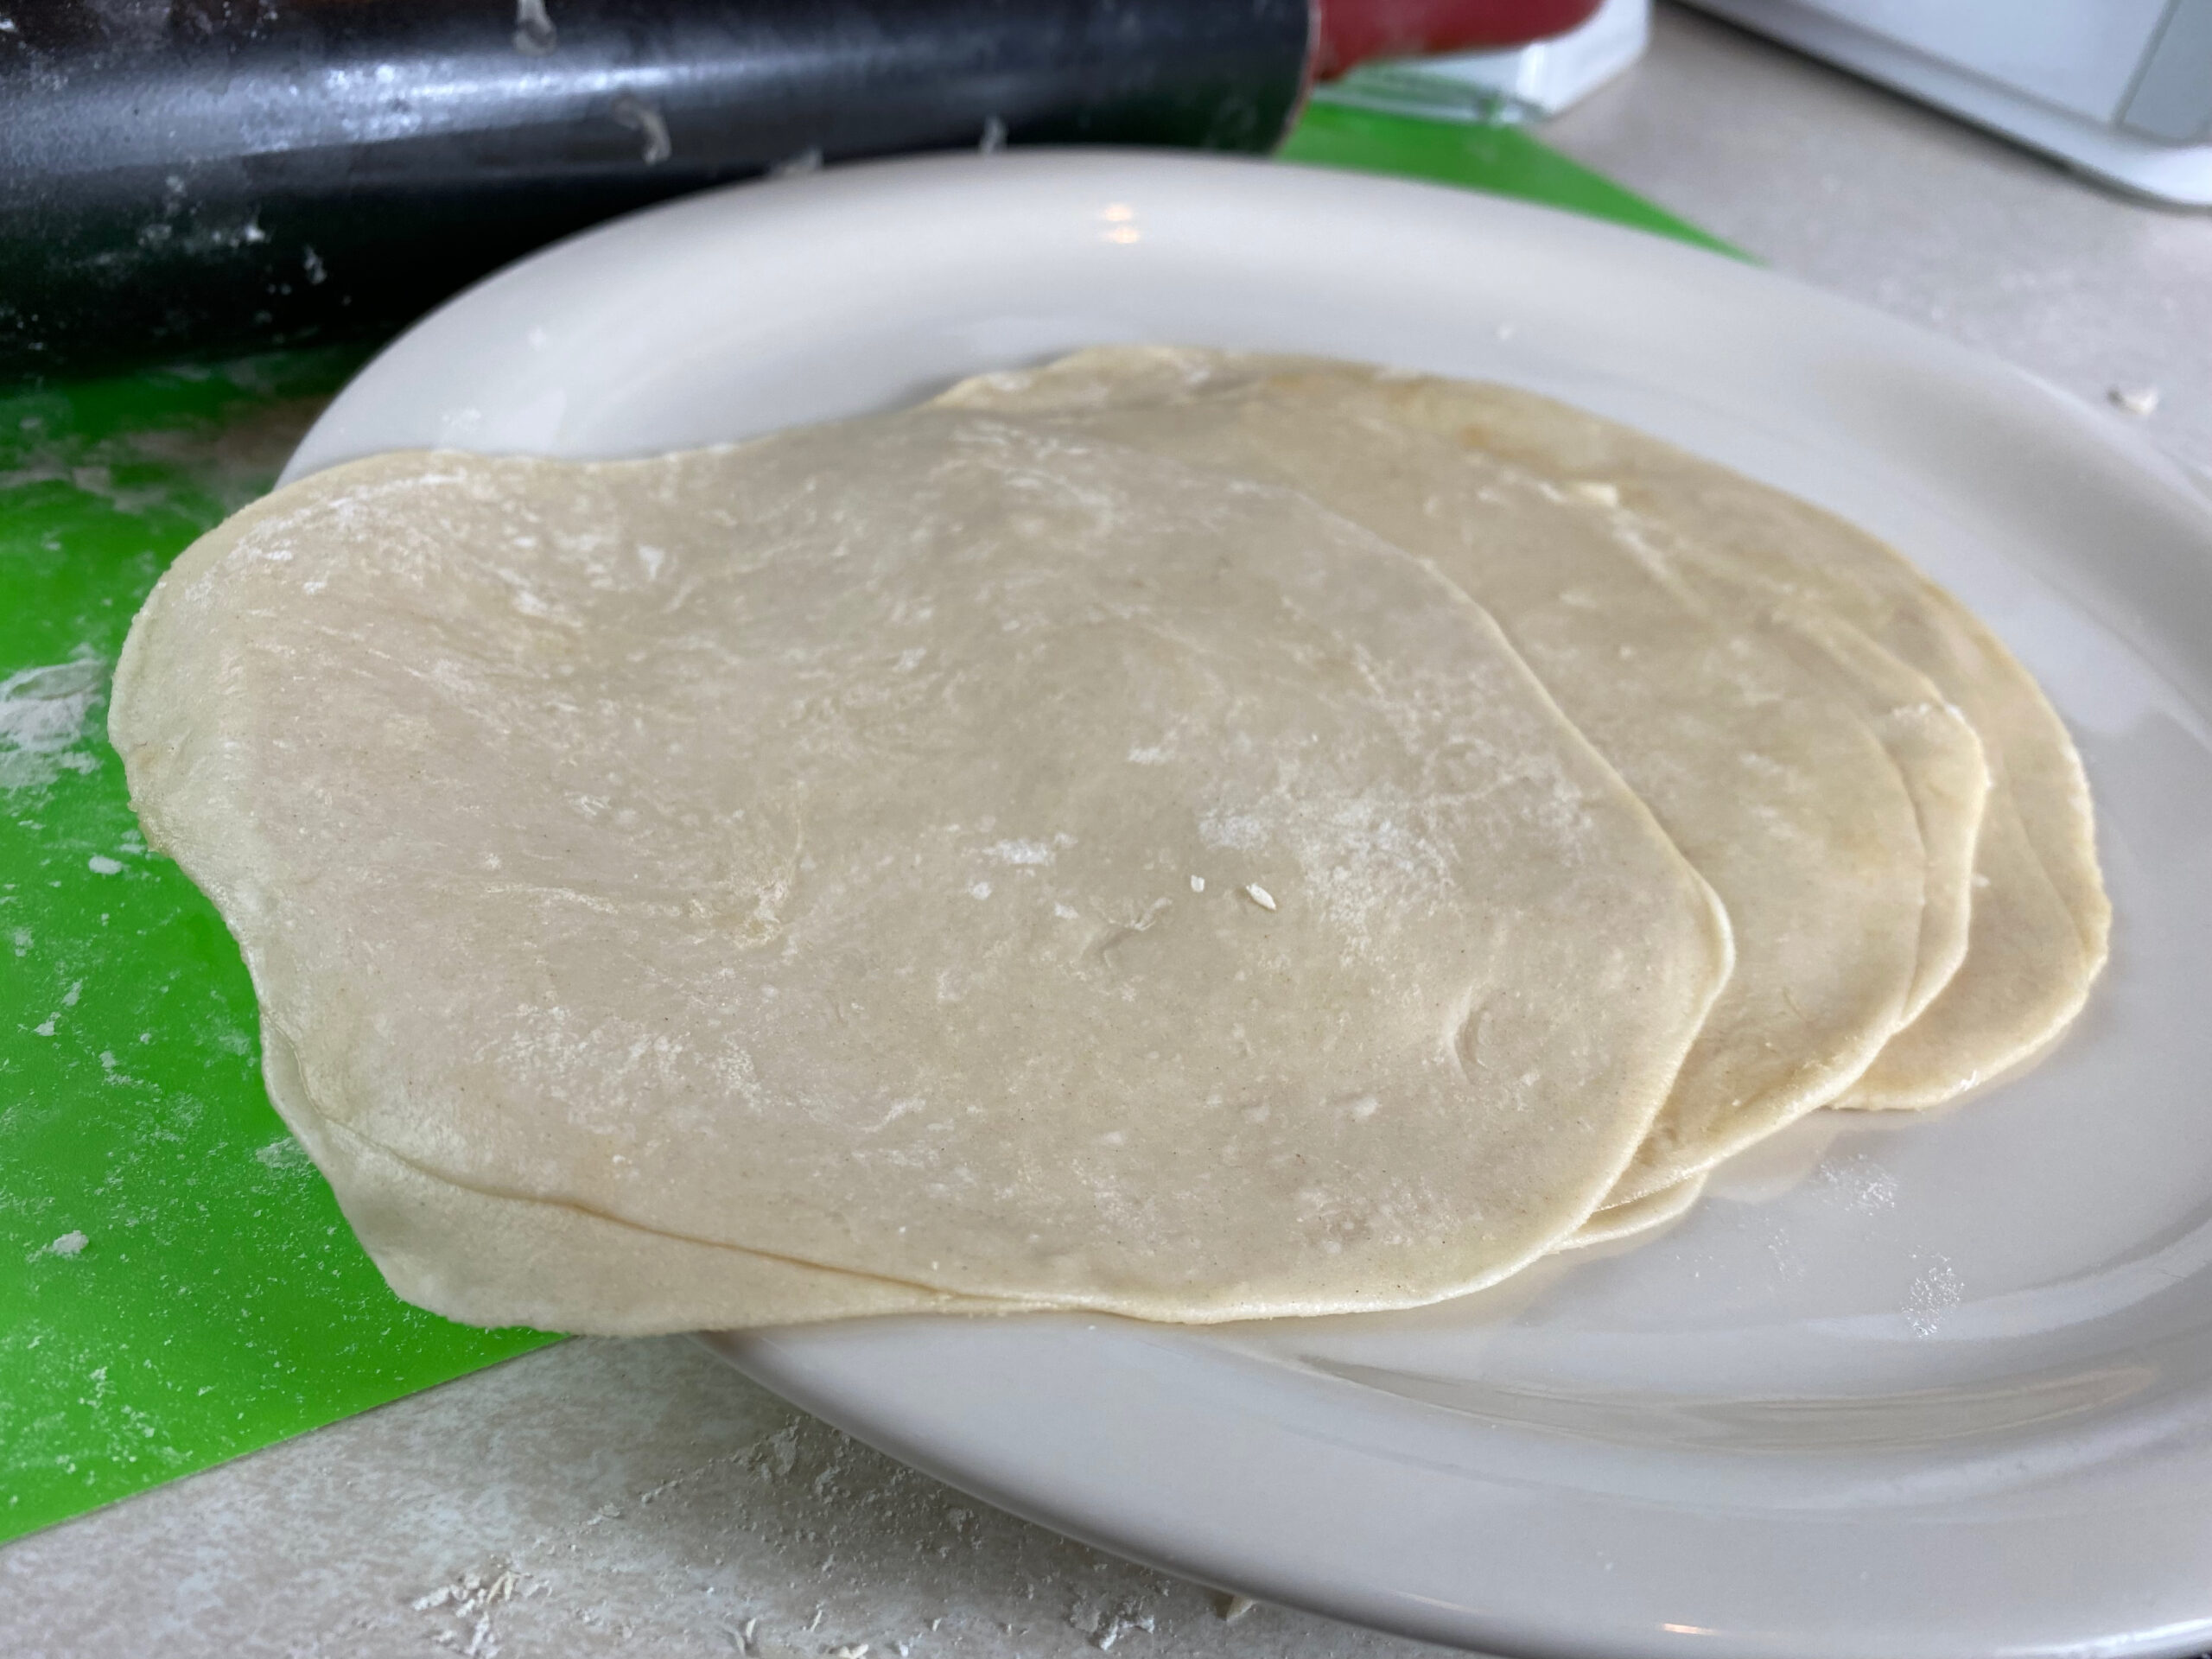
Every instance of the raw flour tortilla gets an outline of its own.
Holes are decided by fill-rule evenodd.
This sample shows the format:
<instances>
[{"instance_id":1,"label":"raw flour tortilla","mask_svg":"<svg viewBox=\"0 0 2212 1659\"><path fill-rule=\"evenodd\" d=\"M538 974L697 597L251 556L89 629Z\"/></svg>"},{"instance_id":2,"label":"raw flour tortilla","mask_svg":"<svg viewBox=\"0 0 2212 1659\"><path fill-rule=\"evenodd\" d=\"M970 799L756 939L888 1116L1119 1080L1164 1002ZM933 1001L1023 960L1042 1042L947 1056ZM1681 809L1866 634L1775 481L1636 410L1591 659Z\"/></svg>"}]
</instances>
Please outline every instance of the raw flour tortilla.
<instances>
[{"instance_id":1,"label":"raw flour tortilla","mask_svg":"<svg viewBox=\"0 0 2212 1659\"><path fill-rule=\"evenodd\" d=\"M2025 1064L2052 1042L2079 1013L2108 955L2111 913L2096 855L2093 805L2079 755L2063 724L2031 676L1978 619L1887 544L1830 513L1630 429L1519 389L1428 379L1401 399L1401 416L1566 480L1605 487L1653 539L1699 565L1790 606L1842 620L1925 677L1968 720L1982 741L1992 783L1975 844L1970 935L1959 970L1837 1104L1867 1109L1932 1106Z\"/></svg>"},{"instance_id":2,"label":"raw flour tortilla","mask_svg":"<svg viewBox=\"0 0 2212 1659\"><path fill-rule=\"evenodd\" d=\"M1954 971L1966 946L1967 869L1987 779L1974 734L1924 683L1867 641L1841 642L1779 617L1745 590L1694 582L1649 539L1628 532L1607 493L1572 490L1400 418L1407 397L1433 385L1351 366L1162 348L1102 348L1033 372L980 377L944 394L946 406L984 408L1289 486L1427 560L1491 612L1567 713L1643 799L1730 912L1738 961L1649 1136L1609 1202L1627 1205L1673 1186L1843 1093Z\"/></svg>"},{"instance_id":3,"label":"raw flour tortilla","mask_svg":"<svg viewBox=\"0 0 2212 1659\"><path fill-rule=\"evenodd\" d=\"M1700 1174L1630 1201L1615 1204L1595 1212L1585 1224L1555 1248L1555 1253L1619 1242L1652 1231L1687 1214L1702 1194L1707 1177Z\"/></svg>"},{"instance_id":4,"label":"raw flour tortilla","mask_svg":"<svg viewBox=\"0 0 2212 1659\"><path fill-rule=\"evenodd\" d=\"M306 1094L289 1045L273 1026L264 1026L264 1073L271 1100L343 1198L347 1220L394 1287L409 1300L468 1324L570 1329L587 1308L597 1334L641 1334L710 1326L728 1328L804 1324L836 1319L921 1313L1001 1314L1035 1309L1035 1303L957 1294L651 1230L568 1205L493 1194L457 1185L426 1172L322 1117ZM1691 1207L1705 1184L1701 1176L1632 1203L1602 1209L1552 1248L1552 1254L1618 1242L1671 1223Z\"/></svg>"},{"instance_id":5,"label":"raw flour tortilla","mask_svg":"<svg viewBox=\"0 0 2212 1659\"><path fill-rule=\"evenodd\" d=\"M1288 492L969 414L925 412L790 434L740 448L602 466L404 454L335 468L248 508L180 559L137 619L119 667L111 725L150 840L177 855L238 934L261 999L271 1087L401 1293L460 1318L617 1332L868 1312L917 1292L1188 1321L1413 1306L1491 1283L1573 1233L1628 1164L1731 967L1726 917L1640 801L1569 724L1481 609L1410 556ZM621 1255L622 1272L533 1270Z\"/></svg>"}]
</instances>

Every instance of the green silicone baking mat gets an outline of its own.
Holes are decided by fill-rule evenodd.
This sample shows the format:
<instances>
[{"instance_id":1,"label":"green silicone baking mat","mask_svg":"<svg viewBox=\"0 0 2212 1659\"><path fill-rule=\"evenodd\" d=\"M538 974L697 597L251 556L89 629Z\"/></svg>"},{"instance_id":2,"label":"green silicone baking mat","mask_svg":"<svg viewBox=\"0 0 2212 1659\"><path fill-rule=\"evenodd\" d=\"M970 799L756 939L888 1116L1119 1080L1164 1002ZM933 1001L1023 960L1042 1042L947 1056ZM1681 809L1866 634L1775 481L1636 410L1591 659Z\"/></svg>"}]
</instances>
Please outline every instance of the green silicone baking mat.
<instances>
[{"instance_id":1,"label":"green silicone baking mat","mask_svg":"<svg viewBox=\"0 0 2212 1659\"><path fill-rule=\"evenodd\" d=\"M239 955L212 908L168 860L148 855L128 807L121 765L105 741L106 680L132 615L168 561L223 516L268 488L295 441L365 353L324 349L0 396L0 1540L18 1535L555 1339L531 1331L483 1332L451 1324L394 1299L346 1230L328 1189L266 1103L259 1079L255 1007ZM1317 102L1285 149L1290 159L1436 179L1531 198L1716 247L1711 238L1513 129L1444 124Z\"/></svg>"}]
</instances>

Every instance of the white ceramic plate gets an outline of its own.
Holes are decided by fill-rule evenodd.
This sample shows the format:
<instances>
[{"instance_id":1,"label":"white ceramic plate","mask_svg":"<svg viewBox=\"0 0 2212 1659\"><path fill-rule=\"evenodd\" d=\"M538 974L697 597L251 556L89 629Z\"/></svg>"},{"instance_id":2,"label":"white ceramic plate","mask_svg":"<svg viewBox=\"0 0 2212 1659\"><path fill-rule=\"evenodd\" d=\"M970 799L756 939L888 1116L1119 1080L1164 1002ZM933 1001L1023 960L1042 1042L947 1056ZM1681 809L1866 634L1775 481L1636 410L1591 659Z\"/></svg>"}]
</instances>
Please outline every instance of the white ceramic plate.
<instances>
[{"instance_id":1,"label":"white ceramic plate","mask_svg":"<svg viewBox=\"0 0 2212 1659\"><path fill-rule=\"evenodd\" d=\"M2185 1653L2212 1647L2212 511L2173 465L2044 385L1897 322L1741 264L1590 221L1445 188L1265 164L1091 151L899 162L716 193L645 213L529 259L453 302L377 359L310 433L287 475L391 447L441 444L577 457L642 454L917 399L960 376L1108 340L1306 349L1525 384L1631 422L1833 507L1897 543L1995 626L2051 691L2087 755L2117 916L2113 963L2079 1028L2041 1068L1978 1103L1918 1121L1821 1118L1723 1175L1689 1219L1643 1249L1548 1264L1496 1294L1412 1314L1190 1331L1088 1319L882 1322L713 1340L745 1371L891 1452L1046 1524L1211 1583L1407 1632L1514 1655L1953 1657Z\"/></svg>"}]
</instances>

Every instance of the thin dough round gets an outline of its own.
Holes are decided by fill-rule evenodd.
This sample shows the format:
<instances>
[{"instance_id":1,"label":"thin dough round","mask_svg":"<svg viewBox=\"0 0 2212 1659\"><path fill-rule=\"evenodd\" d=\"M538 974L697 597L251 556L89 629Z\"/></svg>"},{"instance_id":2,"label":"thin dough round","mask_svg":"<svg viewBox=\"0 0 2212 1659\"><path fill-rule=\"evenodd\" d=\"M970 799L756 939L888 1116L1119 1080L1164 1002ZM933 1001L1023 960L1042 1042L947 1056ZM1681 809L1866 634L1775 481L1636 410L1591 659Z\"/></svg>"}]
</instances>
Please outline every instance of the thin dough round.
<instances>
[{"instance_id":1,"label":"thin dough round","mask_svg":"<svg viewBox=\"0 0 2212 1659\"><path fill-rule=\"evenodd\" d=\"M1980 736L1931 680L1822 605L1789 597L1705 554L1696 536L1700 515L1687 507L1659 518L1622 505L1602 466L1579 471L1546 464L1546 443L1561 442L1557 416L1564 406L1546 404L1544 419L1509 443L1494 441L1514 423L1500 417L1496 401L1529 396L1504 389L1307 357L1158 346L1109 346L1074 353L1040 370L978 375L945 394L944 401L967 406L1046 412L1218 396L1266 381L1327 398L1351 387L1372 400L1367 412L1428 432L1474 441L1490 454L1559 482L1577 486L1580 502L1611 509L1625 539L1656 542L1653 550L1719 612L1786 652L1873 725L1914 802L1926 858L1919 952L1904 1020L1915 1020L1954 976L1968 947L1976 842L1990 780ZM1577 428L1565 438L1567 456L1583 457L1592 442L1580 424L1597 419L1567 409ZM1684 467L1705 465L1669 450Z\"/></svg>"},{"instance_id":2,"label":"thin dough round","mask_svg":"<svg viewBox=\"0 0 2212 1659\"><path fill-rule=\"evenodd\" d=\"M1707 1178L1702 1173L1669 1187L1661 1188L1637 1199L1598 1210L1578 1230L1554 1248L1555 1254L1623 1241L1654 1231L1684 1215L1694 1205L1705 1189Z\"/></svg>"},{"instance_id":3,"label":"thin dough round","mask_svg":"<svg viewBox=\"0 0 2212 1659\"><path fill-rule=\"evenodd\" d=\"M820 1268L967 1295L1193 1321L1415 1305L1502 1278L1579 1227L1632 1155L1731 964L1726 917L1636 798L1568 723L1482 610L1404 554L1292 493L972 416L925 413L791 434L736 449L597 466L410 454L356 463L294 485L203 538L156 588L120 664L111 725L150 839L181 861L237 932L262 1001L278 1103L307 1101L372 1249L426 1177L482 1201L439 1226L460 1261L474 1241L622 1230L696 1249L644 1312L620 1300L620 1274L503 1300L410 1267L416 1294L467 1319L625 1332L754 1322L758 1277L724 1261L734 1245L799 1268L773 1318L855 1294L806 1278Z\"/></svg>"},{"instance_id":4,"label":"thin dough round","mask_svg":"<svg viewBox=\"0 0 2212 1659\"><path fill-rule=\"evenodd\" d=\"M1781 600L1824 610L1853 626L1928 678L1966 717L1982 740L1992 782L1975 847L1970 934L1961 966L1918 1019L1899 1033L1839 1105L1865 1109L1915 1109L1936 1104L2022 1065L2052 1042L2080 1011L2108 955L2111 912L2096 857L2093 805L2077 750L2038 684L1981 621L1887 544L1825 511L1633 430L1523 391L1496 385L1452 385L1437 413L1461 440L1577 482L1602 482L1668 540L1703 549L1706 558Z\"/></svg>"},{"instance_id":5,"label":"thin dough round","mask_svg":"<svg viewBox=\"0 0 2212 1659\"><path fill-rule=\"evenodd\" d=\"M696 1327L702 1309L727 1310L706 1322L746 1328L921 1313L994 1316L1038 1310L1038 1304L948 1294L924 1287L662 1234L564 1205L478 1192L432 1175L326 1119L308 1096L289 1046L272 1025L264 1029L264 1076L272 1102L332 1182L349 1224L398 1295L466 1324L565 1328L575 1322L579 1306L593 1309L593 1335L642 1335ZM1553 1255L1656 1230L1688 1211L1705 1185L1700 1176L1636 1202L1596 1211L1579 1230L1550 1247Z\"/></svg>"},{"instance_id":6,"label":"thin dough round","mask_svg":"<svg viewBox=\"0 0 2212 1659\"><path fill-rule=\"evenodd\" d=\"M486 1326L521 1325L602 1335L658 1334L715 1325L752 1327L905 1313L1001 1313L1022 1310L1026 1305L957 1296L919 1287L671 1236L567 1205L474 1191L437 1177L322 1116L308 1096L290 1045L273 1023L264 1023L264 1074L271 1102L333 1185L348 1223L397 1294L457 1321Z\"/></svg>"},{"instance_id":7,"label":"thin dough round","mask_svg":"<svg viewBox=\"0 0 2212 1659\"><path fill-rule=\"evenodd\" d=\"M1922 800L1903 775L1893 744L1922 741L1956 772L1956 807L1970 827L1983 779L1973 733L1940 707L1896 712L1827 651L1814 617L1790 627L1740 592L1724 595L1686 580L1662 550L1632 532L1605 491L1575 492L1465 450L1400 416L1405 398L1429 385L1345 365L1276 367L1281 360L1143 348L1102 348L1028 374L986 376L944 394L945 405L995 410L1299 489L1324 505L1425 559L1489 610L1574 722L1638 792L1730 912L1738 962L1651 1134L1608 1203L1624 1205L1670 1187L1839 1096L1930 995ZM1895 718L1886 734L1869 714Z\"/></svg>"}]
</instances>

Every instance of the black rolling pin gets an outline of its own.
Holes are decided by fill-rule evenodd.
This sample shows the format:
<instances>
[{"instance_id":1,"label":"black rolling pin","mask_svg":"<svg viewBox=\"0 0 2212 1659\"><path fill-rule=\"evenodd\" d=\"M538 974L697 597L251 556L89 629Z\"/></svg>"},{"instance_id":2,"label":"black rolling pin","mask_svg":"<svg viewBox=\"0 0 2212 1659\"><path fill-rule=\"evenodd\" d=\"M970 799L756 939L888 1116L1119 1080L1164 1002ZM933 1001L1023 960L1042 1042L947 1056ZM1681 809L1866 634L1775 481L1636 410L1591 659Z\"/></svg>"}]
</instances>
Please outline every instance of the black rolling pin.
<instances>
[{"instance_id":1,"label":"black rolling pin","mask_svg":"<svg viewBox=\"0 0 2212 1659\"><path fill-rule=\"evenodd\" d=\"M781 168L922 149L1079 141L1261 152L1279 140L1310 81L1370 56L1532 40L1580 22L1597 0L0 0L0 381L390 332L483 273L554 238L642 204Z\"/></svg>"}]
</instances>

